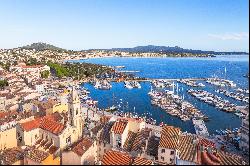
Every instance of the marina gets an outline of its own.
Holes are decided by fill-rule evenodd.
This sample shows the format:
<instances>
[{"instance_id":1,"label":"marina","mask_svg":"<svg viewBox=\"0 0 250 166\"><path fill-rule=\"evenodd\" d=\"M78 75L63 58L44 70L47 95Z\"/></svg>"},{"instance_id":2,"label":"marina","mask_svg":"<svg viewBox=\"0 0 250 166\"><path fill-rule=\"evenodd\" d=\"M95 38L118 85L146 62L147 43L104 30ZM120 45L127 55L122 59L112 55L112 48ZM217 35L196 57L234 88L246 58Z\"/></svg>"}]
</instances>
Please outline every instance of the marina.
<instances>
[{"instance_id":1,"label":"marina","mask_svg":"<svg viewBox=\"0 0 250 166\"><path fill-rule=\"evenodd\" d=\"M227 100L223 99L220 97L209 92L203 90L199 90L189 89L188 92L189 93L193 96L197 98L197 99L202 101L206 103L216 107L223 111L228 112L234 112L236 109L236 105L231 103Z\"/></svg>"},{"instance_id":2,"label":"marina","mask_svg":"<svg viewBox=\"0 0 250 166\"><path fill-rule=\"evenodd\" d=\"M209 118L204 115L190 103L186 101L185 101L180 97L178 95L174 95L173 91L166 90L165 92L161 92L154 90L152 90L148 93L151 98L151 104L154 105L155 105L166 111L166 112L172 116L176 116L182 120L183 121L187 121L192 119L193 118L208 120L208 119Z\"/></svg>"},{"instance_id":3,"label":"marina","mask_svg":"<svg viewBox=\"0 0 250 166\"><path fill-rule=\"evenodd\" d=\"M142 77L146 79L135 79L141 84L141 89L137 88L128 89L124 87L124 81L136 81L131 78L118 79L121 81L117 83L116 79L107 78L107 79L113 87L109 90L105 91L93 88L94 87L86 83L83 85L91 92L90 96L95 100L98 100L98 107L101 109L106 109L112 107L113 103L109 102L114 94L117 99L123 99L123 102L129 102L128 108L124 108L124 112L136 112L140 116L146 115L148 118L151 117L156 120L157 125L163 122L169 125L178 126L184 130L195 134L195 132L191 118L185 121L181 120L178 116L174 116L168 113L160 107L151 104L151 98L148 94L151 90L151 86L159 90L159 91L172 90L172 87L164 86L157 88L153 86L152 81L175 83L175 94L177 94L186 101L190 103L204 115L208 117L210 121L204 120L209 133L215 133L215 130L220 128L239 127L240 123L240 117L245 117L236 110L231 114L229 114L225 111L218 111L220 109L213 105L205 103L204 101L198 100L187 92L192 87L185 84L179 83L179 87L177 89L177 80L189 80L204 84L204 87L193 87L198 90L204 90L212 94L217 94L221 99L226 100L235 105L240 105L244 106L248 103L229 98L223 94L220 94L214 91L221 87L206 82L206 80L211 79L216 75L219 78L225 78L224 69L226 65L227 69L227 80L232 80L238 87L229 87L227 88L233 88L236 93L237 88L238 88L244 91L243 93L247 92L248 87L247 78L242 77L248 70L248 60L242 60L239 58L233 58L236 56L230 56L230 59L226 60L220 57L204 59L194 58L179 58L178 61L174 61L174 58L137 58L136 65L134 59L135 58L126 58L126 60L117 58L108 58L88 59L83 62L87 62L107 65L112 66L125 66L126 70L136 70L141 72L135 73L135 77ZM220 125L215 125L216 122L220 122ZM241 67L234 68L235 63L236 65ZM240 72L242 75L238 76ZM211 66L209 67L203 67L205 66Z\"/></svg>"},{"instance_id":4,"label":"marina","mask_svg":"<svg viewBox=\"0 0 250 166\"><path fill-rule=\"evenodd\" d=\"M228 97L230 97L236 100L241 101L248 103L249 103L249 96L246 96L243 92L245 91L241 89L238 89L238 92L231 92L224 89L218 89L216 90L215 91L215 92L223 94ZM247 89L245 92L249 92Z\"/></svg>"}]
</instances>

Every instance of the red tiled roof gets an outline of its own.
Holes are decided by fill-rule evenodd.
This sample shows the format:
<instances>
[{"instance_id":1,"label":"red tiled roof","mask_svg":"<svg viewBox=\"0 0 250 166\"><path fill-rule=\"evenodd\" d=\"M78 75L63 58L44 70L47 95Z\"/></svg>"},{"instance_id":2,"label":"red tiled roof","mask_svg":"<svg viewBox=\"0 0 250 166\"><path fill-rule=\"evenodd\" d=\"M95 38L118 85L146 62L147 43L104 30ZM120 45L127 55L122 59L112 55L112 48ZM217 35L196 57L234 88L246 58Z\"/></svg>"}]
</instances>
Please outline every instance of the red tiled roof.
<instances>
[{"instance_id":1,"label":"red tiled roof","mask_svg":"<svg viewBox=\"0 0 250 166\"><path fill-rule=\"evenodd\" d=\"M136 157L132 165L151 165L152 163L152 161L144 158L137 157L137 159Z\"/></svg>"},{"instance_id":2,"label":"red tiled roof","mask_svg":"<svg viewBox=\"0 0 250 166\"><path fill-rule=\"evenodd\" d=\"M207 146L215 148L215 143L209 140L204 138L200 138L199 140L199 144L203 144L204 146L209 147Z\"/></svg>"},{"instance_id":3,"label":"red tiled roof","mask_svg":"<svg viewBox=\"0 0 250 166\"><path fill-rule=\"evenodd\" d=\"M36 119L26 122L20 124L23 129L28 132L29 131L33 130L34 129L39 128L41 120L41 118L36 118Z\"/></svg>"},{"instance_id":4,"label":"red tiled roof","mask_svg":"<svg viewBox=\"0 0 250 166\"><path fill-rule=\"evenodd\" d=\"M74 145L76 146L73 146L72 151L74 152L79 156L81 156L92 146L93 142L91 139L87 138L83 138Z\"/></svg>"},{"instance_id":5,"label":"red tiled roof","mask_svg":"<svg viewBox=\"0 0 250 166\"><path fill-rule=\"evenodd\" d=\"M20 155L21 157L23 152L21 148L17 147L13 147L13 148L6 149L2 151L1 150L0 159L2 161L1 165L12 165L19 160L21 160Z\"/></svg>"},{"instance_id":6,"label":"red tiled roof","mask_svg":"<svg viewBox=\"0 0 250 166\"><path fill-rule=\"evenodd\" d=\"M49 155L50 154L46 152L41 150L35 149L33 149L29 151L30 152L26 154L26 157L31 159L32 160L40 163L46 159Z\"/></svg>"},{"instance_id":7,"label":"red tiled roof","mask_svg":"<svg viewBox=\"0 0 250 166\"><path fill-rule=\"evenodd\" d=\"M66 126L62 124L55 121L51 120L47 118L43 118L41 122L40 128L41 128L50 132L56 135L57 135L62 132L65 127Z\"/></svg>"},{"instance_id":8,"label":"red tiled roof","mask_svg":"<svg viewBox=\"0 0 250 166\"><path fill-rule=\"evenodd\" d=\"M119 120L116 122L115 123L112 127L112 130L110 131L112 131L116 134L122 134L128 122L124 120Z\"/></svg>"},{"instance_id":9,"label":"red tiled roof","mask_svg":"<svg viewBox=\"0 0 250 166\"><path fill-rule=\"evenodd\" d=\"M130 165L132 163L132 159L127 153L123 153L118 151L116 151L111 150L106 153L105 153L101 162L102 165Z\"/></svg>"},{"instance_id":10,"label":"red tiled roof","mask_svg":"<svg viewBox=\"0 0 250 166\"><path fill-rule=\"evenodd\" d=\"M110 120L111 116L103 116L100 118L100 122L103 124L105 124Z\"/></svg>"},{"instance_id":11,"label":"red tiled roof","mask_svg":"<svg viewBox=\"0 0 250 166\"><path fill-rule=\"evenodd\" d=\"M220 157L220 164L223 165L242 165L243 163L243 159L241 157L234 155L235 156L228 154L227 154L223 152L219 151L218 154L219 159Z\"/></svg>"},{"instance_id":12,"label":"red tiled roof","mask_svg":"<svg viewBox=\"0 0 250 166\"><path fill-rule=\"evenodd\" d=\"M139 132L137 133L134 141L131 148L131 151L137 151L141 149L146 146L146 141L149 137L151 129L146 128L144 129L143 129Z\"/></svg>"},{"instance_id":13,"label":"red tiled roof","mask_svg":"<svg viewBox=\"0 0 250 166\"><path fill-rule=\"evenodd\" d=\"M0 112L0 116L1 120L2 118L6 118L4 117L10 114L7 112Z\"/></svg>"},{"instance_id":14,"label":"red tiled roof","mask_svg":"<svg viewBox=\"0 0 250 166\"><path fill-rule=\"evenodd\" d=\"M178 148L180 160L181 159L186 161L197 162L197 147L196 149L197 144L195 144L195 139L196 141L197 137L196 135L182 135L180 138L180 142Z\"/></svg>"},{"instance_id":15,"label":"red tiled roof","mask_svg":"<svg viewBox=\"0 0 250 166\"><path fill-rule=\"evenodd\" d=\"M170 149L175 149L177 148L180 134L180 129L178 128L176 128L172 126L165 126L162 128L160 141L159 146L160 147Z\"/></svg>"},{"instance_id":16,"label":"red tiled roof","mask_svg":"<svg viewBox=\"0 0 250 166\"><path fill-rule=\"evenodd\" d=\"M30 66L20 66L23 68L39 68L44 66L42 65L34 65Z\"/></svg>"},{"instance_id":17,"label":"red tiled roof","mask_svg":"<svg viewBox=\"0 0 250 166\"><path fill-rule=\"evenodd\" d=\"M123 146L123 149L127 151L131 151L132 146L137 134L131 131L129 131L127 137Z\"/></svg>"},{"instance_id":18,"label":"red tiled roof","mask_svg":"<svg viewBox=\"0 0 250 166\"><path fill-rule=\"evenodd\" d=\"M41 117L43 118L38 118L34 120L23 123L21 123L22 128L26 131L30 131L36 128L40 128L48 131L56 135L57 135L62 132L62 131L65 127L65 125L60 123L56 121L55 120L50 114L49 116Z\"/></svg>"}]
</instances>

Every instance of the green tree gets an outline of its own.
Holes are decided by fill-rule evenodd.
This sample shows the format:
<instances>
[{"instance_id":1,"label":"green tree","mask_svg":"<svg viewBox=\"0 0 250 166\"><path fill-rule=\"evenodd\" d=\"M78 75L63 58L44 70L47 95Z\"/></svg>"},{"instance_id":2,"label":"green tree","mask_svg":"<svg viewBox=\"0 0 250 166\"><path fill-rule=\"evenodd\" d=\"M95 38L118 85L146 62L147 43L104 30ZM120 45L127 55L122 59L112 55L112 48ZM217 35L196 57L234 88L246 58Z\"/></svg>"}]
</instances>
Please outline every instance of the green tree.
<instances>
[{"instance_id":1,"label":"green tree","mask_svg":"<svg viewBox=\"0 0 250 166\"><path fill-rule=\"evenodd\" d=\"M8 80L0 80L0 89L5 89L3 88L9 85L7 81Z\"/></svg>"},{"instance_id":2,"label":"green tree","mask_svg":"<svg viewBox=\"0 0 250 166\"><path fill-rule=\"evenodd\" d=\"M40 64L37 60L36 58L29 58L29 59L26 64L29 66L36 65Z\"/></svg>"},{"instance_id":3,"label":"green tree","mask_svg":"<svg viewBox=\"0 0 250 166\"><path fill-rule=\"evenodd\" d=\"M41 77L44 78L48 78L50 74L50 71L46 70L46 71L41 72Z\"/></svg>"}]
</instances>

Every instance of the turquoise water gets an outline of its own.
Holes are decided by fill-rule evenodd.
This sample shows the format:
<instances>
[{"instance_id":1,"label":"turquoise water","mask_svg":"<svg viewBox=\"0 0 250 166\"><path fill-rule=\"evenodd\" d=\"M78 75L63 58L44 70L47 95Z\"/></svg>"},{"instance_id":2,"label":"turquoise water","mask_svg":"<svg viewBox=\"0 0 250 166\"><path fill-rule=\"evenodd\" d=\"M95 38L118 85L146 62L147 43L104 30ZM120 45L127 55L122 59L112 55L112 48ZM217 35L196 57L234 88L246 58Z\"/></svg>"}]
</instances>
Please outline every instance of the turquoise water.
<instances>
[{"instance_id":1,"label":"turquoise water","mask_svg":"<svg viewBox=\"0 0 250 166\"><path fill-rule=\"evenodd\" d=\"M76 61L74 62L84 62L108 65L113 66L125 66L125 70L137 70L141 72L135 74L138 76L150 78L197 78L217 76L221 78L225 78L234 81L238 87L244 88L248 88L248 78L243 77L243 75L247 74L249 69L249 57L246 55L226 55L224 56L218 56L214 58L99 58ZM124 87L123 83L112 83L112 90L95 90L92 85L87 84L85 85L91 92L90 96L94 99L99 101L98 106L101 108L105 108L119 102L121 98L123 102L128 102L128 108L123 110L133 112L135 107L135 111L139 114L149 114L159 123L162 121L170 125L179 126L182 130L194 133L195 132L191 121L184 122L175 117L169 115L159 108L151 105L149 96L147 94L150 90L150 83L146 82L141 83L142 89L133 89L129 90ZM236 115L220 111L217 109L205 103L199 101L186 93L186 90L191 88L179 83L179 88L181 89L178 94L184 96L185 100L189 101L209 117L211 121L205 122L210 133L214 133L216 129L221 129L239 127L241 120ZM203 89L229 100L229 101L238 105L246 105L246 103L233 100L215 92L216 87L202 82L207 86ZM111 96L115 96L114 100ZM226 74L225 71L225 66L226 68Z\"/></svg>"}]
</instances>

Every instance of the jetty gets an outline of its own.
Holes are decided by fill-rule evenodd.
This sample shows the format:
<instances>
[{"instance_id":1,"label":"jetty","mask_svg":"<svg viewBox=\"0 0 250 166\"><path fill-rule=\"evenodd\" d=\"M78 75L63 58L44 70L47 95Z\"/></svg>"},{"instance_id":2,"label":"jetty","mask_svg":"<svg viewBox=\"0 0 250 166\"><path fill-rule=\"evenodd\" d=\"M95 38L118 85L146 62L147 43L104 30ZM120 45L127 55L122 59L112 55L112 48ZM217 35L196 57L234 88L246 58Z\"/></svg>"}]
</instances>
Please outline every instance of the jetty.
<instances>
[{"instance_id":1,"label":"jetty","mask_svg":"<svg viewBox=\"0 0 250 166\"><path fill-rule=\"evenodd\" d=\"M204 137L208 137L209 135L208 131L205 124L203 120L201 120L193 119L192 122L193 120L194 129L195 127L196 134Z\"/></svg>"}]
</instances>

